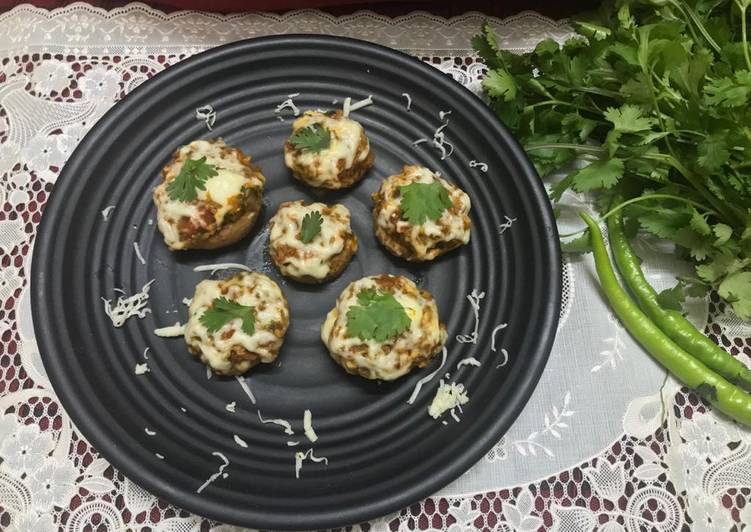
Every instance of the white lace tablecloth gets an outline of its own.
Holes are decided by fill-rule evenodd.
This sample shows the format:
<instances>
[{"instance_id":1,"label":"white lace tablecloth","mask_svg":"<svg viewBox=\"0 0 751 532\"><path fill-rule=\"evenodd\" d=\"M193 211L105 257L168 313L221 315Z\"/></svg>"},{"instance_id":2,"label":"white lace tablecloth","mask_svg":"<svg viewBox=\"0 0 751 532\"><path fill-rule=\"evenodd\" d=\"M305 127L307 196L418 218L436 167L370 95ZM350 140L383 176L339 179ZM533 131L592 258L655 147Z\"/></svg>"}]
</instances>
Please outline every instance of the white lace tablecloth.
<instances>
[{"instance_id":1,"label":"white lace tablecloth","mask_svg":"<svg viewBox=\"0 0 751 532\"><path fill-rule=\"evenodd\" d=\"M20 531L149 530L179 531L235 529L196 517L148 494L111 467L81 436L60 406L45 373L36 345L30 309L28 276L35 232L45 203L63 164L88 129L115 102L149 77L189 56L213 46L245 38L287 32L331 33L369 40L413 53L479 94L483 67L474 58L469 41L485 17L475 13L447 20L422 13L392 19L365 12L337 18L316 11L225 16L187 12L167 15L138 3L110 11L75 4L52 12L23 5L0 16L0 529ZM598 290L589 255L564 261L564 294L557 340L541 382L519 420L478 464L433 497L377 521L358 525L361 530L504 530L617 531L740 530L751 527L751 433L716 415L695 395L683 389L650 360L613 318ZM714 339L748 363L751 352L751 331L717 300L692 301L689 316ZM490 19L504 48L526 50L546 36L562 40L569 32L567 25L529 12L504 20ZM640 238L636 243L651 282L658 287L669 287L676 273L687 267L653 241ZM589 208L585 198L568 195L561 216L562 231L577 227L576 212Z\"/></svg>"}]
</instances>

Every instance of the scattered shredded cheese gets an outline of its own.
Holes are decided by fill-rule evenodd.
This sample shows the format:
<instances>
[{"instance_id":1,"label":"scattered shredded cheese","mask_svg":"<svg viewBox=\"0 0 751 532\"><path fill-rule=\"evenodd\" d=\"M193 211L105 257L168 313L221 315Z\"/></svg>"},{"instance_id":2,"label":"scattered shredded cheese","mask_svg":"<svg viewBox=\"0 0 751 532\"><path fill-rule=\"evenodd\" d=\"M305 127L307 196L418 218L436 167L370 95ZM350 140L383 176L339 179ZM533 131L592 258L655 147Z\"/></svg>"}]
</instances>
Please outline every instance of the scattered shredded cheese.
<instances>
[{"instance_id":1,"label":"scattered shredded cheese","mask_svg":"<svg viewBox=\"0 0 751 532\"><path fill-rule=\"evenodd\" d=\"M227 269L237 269L247 271L252 271L248 267L242 264L236 263L220 263L214 264L201 265L194 267L193 271L198 272L209 271L213 274L217 271Z\"/></svg>"},{"instance_id":2,"label":"scattered shredded cheese","mask_svg":"<svg viewBox=\"0 0 751 532\"><path fill-rule=\"evenodd\" d=\"M228 478L229 474L225 472L225 473L222 474L222 478L224 479Z\"/></svg>"},{"instance_id":3,"label":"scattered shredded cheese","mask_svg":"<svg viewBox=\"0 0 751 532\"><path fill-rule=\"evenodd\" d=\"M161 454L159 453L155 453L155 455L158 459L163 460L166 458Z\"/></svg>"},{"instance_id":4,"label":"scattered shredded cheese","mask_svg":"<svg viewBox=\"0 0 751 532\"><path fill-rule=\"evenodd\" d=\"M101 211L101 215L104 221L108 221L109 216L111 212L115 209L115 205L110 205Z\"/></svg>"},{"instance_id":5,"label":"scattered shredded cheese","mask_svg":"<svg viewBox=\"0 0 751 532\"><path fill-rule=\"evenodd\" d=\"M473 168L478 167L479 167L482 172L487 172L488 170L488 166L486 163L473 160L469 162L469 166Z\"/></svg>"},{"instance_id":6,"label":"scattered shredded cheese","mask_svg":"<svg viewBox=\"0 0 751 532\"><path fill-rule=\"evenodd\" d=\"M507 323L501 323L494 328L491 335L491 350L496 353L496 335L499 330L505 329L508 325Z\"/></svg>"},{"instance_id":7,"label":"scattered shredded cheese","mask_svg":"<svg viewBox=\"0 0 751 532\"><path fill-rule=\"evenodd\" d=\"M285 100L277 106L274 112L279 113L286 109L290 109L293 113L294 116L299 116L300 112L299 108L294 104L293 99L294 98L300 95L300 93L294 93L288 95L287 99Z\"/></svg>"},{"instance_id":8,"label":"scattered shredded cheese","mask_svg":"<svg viewBox=\"0 0 751 532\"><path fill-rule=\"evenodd\" d=\"M442 379L435 396L428 410L429 415L437 420L443 413L456 407L467 403L469 398L462 383L454 383L446 384Z\"/></svg>"},{"instance_id":9,"label":"scattered shredded cheese","mask_svg":"<svg viewBox=\"0 0 751 532\"><path fill-rule=\"evenodd\" d=\"M468 365L477 367L481 366L481 362L475 358L473 357L468 357L463 359L458 362L456 368L458 369L462 367L463 366Z\"/></svg>"},{"instance_id":10,"label":"scattered shredded cheese","mask_svg":"<svg viewBox=\"0 0 751 532\"><path fill-rule=\"evenodd\" d=\"M449 124L449 120L446 118L444 123L434 131L431 144L441 152L441 160L444 160L452 154L454 150L454 146L449 142L445 140L445 134L443 131ZM415 146L426 142L430 142L430 139L424 138L416 139L412 144ZM452 111L439 111L439 119L442 120Z\"/></svg>"},{"instance_id":11,"label":"scattered shredded cheese","mask_svg":"<svg viewBox=\"0 0 751 532\"><path fill-rule=\"evenodd\" d=\"M255 405L256 403L256 399L251 390L249 386L245 380L243 376L236 376L236 378L244 392L249 398L252 404Z\"/></svg>"},{"instance_id":12,"label":"scattered shredded cheese","mask_svg":"<svg viewBox=\"0 0 751 532\"><path fill-rule=\"evenodd\" d=\"M150 225L153 225L153 219L149 218L147 222L149 226Z\"/></svg>"},{"instance_id":13,"label":"scattered shredded cheese","mask_svg":"<svg viewBox=\"0 0 751 532\"><path fill-rule=\"evenodd\" d=\"M140 318L144 318L146 314L152 311L145 306L148 304L150 286L154 281L153 279L145 284L140 291L126 298L120 296L113 307L111 301L102 297L105 313L111 320L115 327L121 327L127 319L133 316L137 316Z\"/></svg>"},{"instance_id":14,"label":"scattered shredded cheese","mask_svg":"<svg viewBox=\"0 0 751 532\"><path fill-rule=\"evenodd\" d=\"M422 378L417 382L413 391L410 397L407 402L409 404L413 404L419 394L421 389L423 385L427 383L435 377L440 371L446 362L447 356L447 350L444 345L442 352L442 359L441 363L439 367L431 373Z\"/></svg>"},{"instance_id":15,"label":"scattered shredded cheese","mask_svg":"<svg viewBox=\"0 0 751 532\"><path fill-rule=\"evenodd\" d=\"M303 463L305 459L309 459L314 462L318 463L323 462L328 466L328 459L325 457L317 457L313 455L313 449L311 448L304 453L302 452L295 452L295 475L298 480L299 478L299 474Z\"/></svg>"},{"instance_id":16,"label":"scattered shredded cheese","mask_svg":"<svg viewBox=\"0 0 751 532\"><path fill-rule=\"evenodd\" d=\"M318 437L313 428L312 423L312 415L311 411L306 409L304 412L303 421L303 425L305 436L313 443L317 442Z\"/></svg>"},{"instance_id":17,"label":"scattered shredded cheese","mask_svg":"<svg viewBox=\"0 0 751 532\"><path fill-rule=\"evenodd\" d=\"M208 130L211 131L216 119L217 114L216 113L211 105L204 105L204 106L197 108L195 114L196 119L205 121L205 124Z\"/></svg>"},{"instance_id":18,"label":"scattered shredded cheese","mask_svg":"<svg viewBox=\"0 0 751 532\"><path fill-rule=\"evenodd\" d=\"M188 412L187 411L184 407L180 407L180 410L184 413Z\"/></svg>"},{"instance_id":19,"label":"scattered shredded cheese","mask_svg":"<svg viewBox=\"0 0 751 532\"><path fill-rule=\"evenodd\" d=\"M210 367L208 366L206 366L205 370L206 372L206 376L207 380L211 379L213 375L213 373Z\"/></svg>"},{"instance_id":20,"label":"scattered shredded cheese","mask_svg":"<svg viewBox=\"0 0 751 532\"><path fill-rule=\"evenodd\" d=\"M513 224L518 219L514 218L510 218L509 216L504 216L504 217L506 221L503 223L499 224L499 235L501 235L505 233L508 229L510 229Z\"/></svg>"},{"instance_id":21,"label":"scattered shredded cheese","mask_svg":"<svg viewBox=\"0 0 751 532\"><path fill-rule=\"evenodd\" d=\"M225 410L229 412L234 413L236 412L236 402L234 401L230 403L229 403L225 406Z\"/></svg>"},{"instance_id":22,"label":"scattered shredded cheese","mask_svg":"<svg viewBox=\"0 0 751 532\"><path fill-rule=\"evenodd\" d=\"M286 442L287 446L296 446L300 444L300 442L298 441L288 441Z\"/></svg>"},{"instance_id":23,"label":"scattered shredded cheese","mask_svg":"<svg viewBox=\"0 0 751 532\"><path fill-rule=\"evenodd\" d=\"M457 414L456 413L454 408L453 407L450 411L450 414L454 420L458 423L461 421Z\"/></svg>"},{"instance_id":24,"label":"scattered shredded cheese","mask_svg":"<svg viewBox=\"0 0 751 532\"><path fill-rule=\"evenodd\" d=\"M500 364L496 365L496 368L499 368L505 366L508 362L509 357L508 352L506 349L502 348L500 353L504 356L503 360Z\"/></svg>"},{"instance_id":25,"label":"scattered shredded cheese","mask_svg":"<svg viewBox=\"0 0 751 532\"><path fill-rule=\"evenodd\" d=\"M444 425L448 425L448 422L446 420L442 420L442 424Z\"/></svg>"},{"instance_id":26,"label":"scattered shredded cheese","mask_svg":"<svg viewBox=\"0 0 751 532\"><path fill-rule=\"evenodd\" d=\"M333 105L337 104L339 100L338 99L334 99L333 101L332 99L332 105Z\"/></svg>"},{"instance_id":27,"label":"scattered shredded cheese","mask_svg":"<svg viewBox=\"0 0 751 532\"><path fill-rule=\"evenodd\" d=\"M146 347L143 353L143 358L146 360L148 360L148 353L150 349L149 347Z\"/></svg>"},{"instance_id":28,"label":"scattered shredded cheese","mask_svg":"<svg viewBox=\"0 0 751 532\"><path fill-rule=\"evenodd\" d=\"M290 423L283 419L278 418L274 419L264 419L261 414L260 410L258 410L257 413L259 420L264 424L269 424L269 423L278 425L284 428L284 433L290 435L294 435L294 432L291 427Z\"/></svg>"},{"instance_id":29,"label":"scattered shredded cheese","mask_svg":"<svg viewBox=\"0 0 751 532\"><path fill-rule=\"evenodd\" d=\"M410 112L412 101L411 96L407 93L403 93L400 95L406 98L406 108L407 112Z\"/></svg>"},{"instance_id":30,"label":"scattered shredded cheese","mask_svg":"<svg viewBox=\"0 0 751 532\"><path fill-rule=\"evenodd\" d=\"M147 364L143 363L144 364L136 364L134 372L137 375L142 375L148 372L150 372L150 370Z\"/></svg>"},{"instance_id":31,"label":"scattered shredded cheese","mask_svg":"<svg viewBox=\"0 0 751 532\"><path fill-rule=\"evenodd\" d=\"M350 97L346 97L343 103L343 116L347 118L350 112L351 103L351 99Z\"/></svg>"},{"instance_id":32,"label":"scattered shredded cheese","mask_svg":"<svg viewBox=\"0 0 751 532\"><path fill-rule=\"evenodd\" d=\"M192 298L189 298L185 297L182 299L182 303L187 306L191 306L190 305L192 302Z\"/></svg>"},{"instance_id":33,"label":"scattered shredded cheese","mask_svg":"<svg viewBox=\"0 0 751 532\"><path fill-rule=\"evenodd\" d=\"M155 436L156 434L156 432L148 428L144 428L144 432L149 436Z\"/></svg>"},{"instance_id":34,"label":"scattered shredded cheese","mask_svg":"<svg viewBox=\"0 0 751 532\"><path fill-rule=\"evenodd\" d=\"M139 246L137 242L133 242L133 245L136 256L139 261L142 265L143 265L147 264L142 254Z\"/></svg>"},{"instance_id":35,"label":"scattered shredded cheese","mask_svg":"<svg viewBox=\"0 0 751 532\"><path fill-rule=\"evenodd\" d=\"M241 447L246 448L248 447L248 444L241 438L238 435L234 434L233 437L236 444Z\"/></svg>"},{"instance_id":36,"label":"scattered shredded cheese","mask_svg":"<svg viewBox=\"0 0 751 532\"><path fill-rule=\"evenodd\" d=\"M468 299L473 310L474 318L474 326L472 334L466 335L460 334L456 336L456 340L461 343L469 343L476 344L478 339L480 302L485 296L485 292L479 292L474 287L471 292L465 297Z\"/></svg>"},{"instance_id":37,"label":"scattered shredded cheese","mask_svg":"<svg viewBox=\"0 0 751 532\"><path fill-rule=\"evenodd\" d=\"M365 107L373 104L372 95L369 95L368 97L353 104L351 102L351 98L346 98L344 102L343 111L343 116L348 117L350 113Z\"/></svg>"},{"instance_id":38,"label":"scattered shredded cheese","mask_svg":"<svg viewBox=\"0 0 751 532\"><path fill-rule=\"evenodd\" d=\"M219 467L218 471L210 476L196 491L196 493L201 493L206 487L223 474L225 467L230 463L228 459L220 452L215 451L211 453L211 454L220 458L223 462Z\"/></svg>"},{"instance_id":39,"label":"scattered shredded cheese","mask_svg":"<svg viewBox=\"0 0 751 532\"><path fill-rule=\"evenodd\" d=\"M175 337L179 337L184 335L185 325L180 323L181 322L176 322L174 325L158 328L154 330L154 334L160 337L169 338Z\"/></svg>"}]
</instances>

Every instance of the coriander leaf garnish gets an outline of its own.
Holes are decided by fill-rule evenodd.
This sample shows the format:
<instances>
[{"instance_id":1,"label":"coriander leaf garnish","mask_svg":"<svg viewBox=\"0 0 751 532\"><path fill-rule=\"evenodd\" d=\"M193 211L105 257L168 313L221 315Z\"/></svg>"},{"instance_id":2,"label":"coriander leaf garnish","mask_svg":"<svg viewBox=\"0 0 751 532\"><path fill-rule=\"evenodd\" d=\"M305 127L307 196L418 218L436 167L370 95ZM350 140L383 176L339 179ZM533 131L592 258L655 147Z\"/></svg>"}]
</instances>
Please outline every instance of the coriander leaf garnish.
<instances>
[{"instance_id":1,"label":"coriander leaf garnish","mask_svg":"<svg viewBox=\"0 0 751 532\"><path fill-rule=\"evenodd\" d=\"M305 244L310 243L320 231L323 221L323 217L319 211L314 211L308 213L303 217L299 239Z\"/></svg>"},{"instance_id":2,"label":"coriander leaf garnish","mask_svg":"<svg viewBox=\"0 0 751 532\"><path fill-rule=\"evenodd\" d=\"M392 294L378 291L374 289L366 289L359 292L357 296L358 305L350 307L347 313L347 334L365 340L375 340L380 343L400 334L409 328L411 321L405 310Z\"/></svg>"},{"instance_id":3,"label":"coriander leaf garnish","mask_svg":"<svg viewBox=\"0 0 751 532\"><path fill-rule=\"evenodd\" d=\"M404 218L412 224L417 225L423 224L427 219L436 220L441 216L444 210L453 206L452 202L445 187L438 180L431 183L413 183L400 187L401 198L400 205Z\"/></svg>"},{"instance_id":4,"label":"coriander leaf garnish","mask_svg":"<svg viewBox=\"0 0 751 532\"><path fill-rule=\"evenodd\" d=\"M308 151L316 153L329 148L331 140L331 134L329 130L314 124L313 125L299 129L292 134L289 138L289 142L293 145L295 149Z\"/></svg>"},{"instance_id":5,"label":"coriander leaf garnish","mask_svg":"<svg viewBox=\"0 0 751 532\"><path fill-rule=\"evenodd\" d=\"M255 319L254 308L250 306L245 306L230 300L224 297L220 297L213 300L211 307L207 309L200 318L200 322L212 333L217 331L230 321L238 318L242 320L242 331L249 335L253 335L255 331Z\"/></svg>"},{"instance_id":6,"label":"coriander leaf garnish","mask_svg":"<svg viewBox=\"0 0 751 532\"><path fill-rule=\"evenodd\" d=\"M206 156L199 159L190 159L185 161L179 173L167 186L167 192L170 198L177 201L188 202L194 200L197 196L197 190L205 190L205 183L209 178L217 175L218 173L215 166L206 163Z\"/></svg>"}]
</instances>

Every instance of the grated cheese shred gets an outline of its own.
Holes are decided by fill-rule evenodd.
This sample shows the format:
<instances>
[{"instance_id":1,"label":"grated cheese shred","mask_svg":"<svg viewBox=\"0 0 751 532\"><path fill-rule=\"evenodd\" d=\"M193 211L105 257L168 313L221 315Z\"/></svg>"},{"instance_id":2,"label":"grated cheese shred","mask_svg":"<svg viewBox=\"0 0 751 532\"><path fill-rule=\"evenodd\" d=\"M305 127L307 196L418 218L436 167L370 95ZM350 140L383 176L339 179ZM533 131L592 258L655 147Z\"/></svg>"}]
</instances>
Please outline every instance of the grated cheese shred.
<instances>
[{"instance_id":1,"label":"grated cheese shred","mask_svg":"<svg viewBox=\"0 0 751 532\"><path fill-rule=\"evenodd\" d=\"M286 109L290 109L295 117L299 115L301 110L297 107L292 99L300 95L300 93L294 93L288 95L287 99L286 99L277 106L274 112L279 113ZM283 119L281 116L279 118Z\"/></svg>"},{"instance_id":2,"label":"grated cheese shred","mask_svg":"<svg viewBox=\"0 0 751 532\"><path fill-rule=\"evenodd\" d=\"M104 221L108 221L111 212L115 209L115 205L109 205L101 211L101 215Z\"/></svg>"},{"instance_id":3,"label":"grated cheese shred","mask_svg":"<svg viewBox=\"0 0 751 532\"><path fill-rule=\"evenodd\" d=\"M218 478L224 473L224 469L230 464L229 460L221 452L215 451L211 453L211 454L220 458L223 462L219 467L218 471L210 476L196 491L199 495L204 489Z\"/></svg>"},{"instance_id":4,"label":"grated cheese shred","mask_svg":"<svg viewBox=\"0 0 751 532\"><path fill-rule=\"evenodd\" d=\"M293 435L295 434L289 422L285 420L280 418L270 419L264 419L261 414L260 410L258 410L257 413L259 420L264 424L275 424L284 428L284 433L289 435Z\"/></svg>"},{"instance_id":5,"label":"grated cheese shred","mask_svg":"<svg viewBox=\"0 0 751 532\"><path fill-rule=\"evenodd\" d=\"M236 444L241 447L246 448L248 447L248 444L240 437L236 434L235 435L234 433L233 438Z\"/></svg>"},{"instance_id":6,"label":"grated cheese shred","mask_svg":"<svg viewBox=\"0 0 751 532\"><path fill-rule=\"evenodd\" d=\"M142 265L143 265L147 264L142 254L139 246L137 242L133 242L133 245L136 256L139 261Z\"/></svg>"},{"instance_id":7,"label":"grated cheese shred","mask_svg":"<svg viewBox=\"0 0 751 532\"><path fill-rule=\"evenodd\" d=\"M306 409L304 412L303 421L303 426L305 435L313 444L319 439L313 428L312 423L312 415L311 411Z\"/></svg>"},{"instance_id":8,"label":"grated cheese shred","mask_svg":"<svg viewBox=\"0 0 751 532\"><path fill-rule=\"evenodd\" d=\"M238 375L236 378L245 394L247 395L253 405L257 404L256 403L256 399L249 386L244 378L244 377Z\"/></svg>"},{"instance_id":9,"label":"grated cheese shred","mask_svg":"<svg viewBox=\"0 0 751 532\"><path fill-rule=\"evenodd\" d=\"M440 366L435 370L429 374L422 378L417 382L413 391L410 397L407 402L409 404L413 404L420 392L423 385L427 383L433 379L441 370L446 363L447 355L447 350L444 345L442 349L442 360Z\"/></svg>"},{"instance_id":10,"label":"grated cheese shred","mask_svg":"<svg viewBox=\"0 0 751 532\"><path fill-rule=\"evenodd\" d=\"M129 317L137 316L140 318L144 318L146 314L152 311L145 306L148 304L150 286L154 281L153 279L144 285L140 292L138 292L126 298L122 296L118 297L117 301L113 306L110 300L100 297L104 304L105 313L110 319L115 327L121 327ZM121 292L121 290L115 289Z\"/></svg>"},{"instance_id":11,"label":"grated cheese shred","mask_svg":"<svg viewBox=\"0 0 751 532\"><path fill-rule=\"evenodd\" d=\"M215 122L217 114L211 105L205 105L196 109L195 114L196 119L200 120L204 120L206 126L209 131L212 131L213 126Z\"/></svg>"},{"instance_id":12,"label":"grated cheese shred","mask_svg":"<svg viewBox=\"0 0 751 532\"><path fill-rule=\"evenodd\" d=\"M154 330L154 334L157 336L166 338L179 337L184 335L185 325L180 323L181 322L176 322L174 325L158 328Z\"/></svg>"},{"instance_id":13,"label":"grated cheese shred","mask_svg":"<svg viewBox=\"0 0 751 532\"><path fill-rule=\"evenodd\" d=\"M148 428L144 428L144 431L146 435L151 436L155 436L156 434L156 432Z\"/></svg>"},{"instance_id":14,"label":"grated cheese shred","mask_svg":"<svg viewBox=\"0 0 751 532\"><path fill-rule=\"evenodd\" d=\"M473 357L468 357L459 361L456 366L457 370L463 366L467 365L472 366L478 367L481 366L481 362L475 358Z\"/></svg>"},{"instance_id":15,"label":"grated cheese shred","mask_svg":"<svg viewBox=\"0 0 751 532\"><path fill-rule=\"evenodd\" d=\"M317 463L324 462L327 467L328 463L328 459L325 457L317 457L313 455L313 449L311 448L304 453L302 452L295 452L295 475L298 480L299 478L299 474L302 468L303 463L306 458L312 461Z\"/></svg>"},{"instance_id":16,"label":"grated cheese shred","mask_svg":"<svg viewBox=\"0 0 751 532\"><path fill-rule=\"evenodd\" d=\"M406 92L401 94L406 100L406 111L410 113L412 101L411 96L407 93Z\"/></svg>"},{"instance_id":17,"label":"grated cheese shred","mask_svg":"<svg viewBox=\"0 0 751 532\"><path fill-rule=\"evenodd\" d=\"M471 160L468 165L472 168L479 167L479 169L483 172L487 172L488 170L488 166L486 163L477 161L475 160Z\"/></svg>"},{"instance_id":18,"label":"grated cheese shred","mask_svg":"<svg viewBox=\"0 0 751 532\"><path fill-rule=\"evenodd\" d=\"M212 274L219 270L232 269L237 269L247 271L252 271L248 267L242 264L238 263L219 263L215 264L211 264L201 265L194 267L193 271L197 272L210 271Z\"/></svg>"},{"instance_id":19,"label":"grated cheese shred","mask_svg":"<svg viewBox=\"0 0 751 532\"><path fill-rule=\"evenodd\" d=\"M469 399L463 384L459 383L453 383L447 384L441 380L437 391L428 409L428 414L436 420L444 413L458 406L468 403Z\"/></svg>"},{"instance_id":20,"label":"grated cheese shred","mask_svg":"<svg viewBox=\"0 0 751 532\"><path fill-rule=\"evenodd\" d=\"M445 122L434 131L432 139L422 138L415 140L412 144L416 146L423 143L430 142L432 143L430 144L441 152L441 160L444 160L452 154L455 146L446 140L444 130L449 124L449 119L445 117L452 112L450 111L439 111L439 120L445 120Z\"/></svg>"},{"instance_id":21,"label":"grated cheese shred","mask_svg":"<svg viewBox=\"0 0 751 532\"><path fill-rule=\"evenodd\" d=\"M144 364L136 364L134 371L135 375L142 375L148 372L150 372L150 370L147 364L143 363Z\"/></svg>"},{"instance_id":22,"label":"grated cheese shred","mask_svg":"<svg viewBox=\"0 0 751 532\"><path fill-rule=\"evenodd\" d=\"M234 401L230 403L229 403L225 406L225 410L229 412L234 413L236 412L236 402Z\"/></svg>"}]
</instances>

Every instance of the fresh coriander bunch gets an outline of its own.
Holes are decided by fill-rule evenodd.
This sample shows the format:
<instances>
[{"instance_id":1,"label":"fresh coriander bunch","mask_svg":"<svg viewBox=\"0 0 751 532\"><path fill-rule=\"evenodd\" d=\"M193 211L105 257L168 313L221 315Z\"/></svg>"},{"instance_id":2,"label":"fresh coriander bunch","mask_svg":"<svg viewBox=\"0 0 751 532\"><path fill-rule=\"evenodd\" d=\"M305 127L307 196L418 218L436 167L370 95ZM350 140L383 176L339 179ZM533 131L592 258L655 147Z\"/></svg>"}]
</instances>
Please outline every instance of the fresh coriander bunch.
<instances>
[{"instance_id":1,"label":"fresh coriander bunch","mask_svg":"<svg viewBox=\"0 0 751 532\"><path fill-rule=\"evenodd\" d=\"M542 177L566 168L565 178L551 186L551 199L556 203L567 189L593 193L604 217L621 208L644 230L671 241L695 262L696 276L682 281L671 297L680 299L683 287L690 286L694 294L713 287L743 319L751 319L751 52L747 37L749 0L606 0L597 13L583 16L572 22L577 34L561 46L552 40L541 41L533 52L519 55L500 49L488 24L472 42L489 69L482 85L494 111L519 139ZM580 158L590 163L578 170L569 164ZM610 205L616 193L626 198L622 203Z\"/></svg>"}]
</instances>

